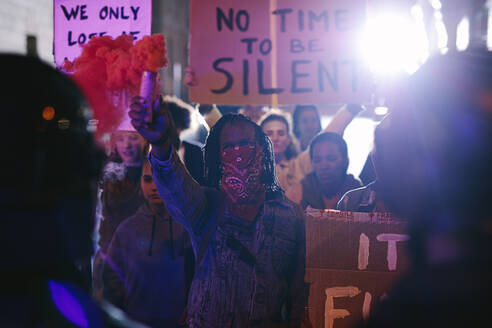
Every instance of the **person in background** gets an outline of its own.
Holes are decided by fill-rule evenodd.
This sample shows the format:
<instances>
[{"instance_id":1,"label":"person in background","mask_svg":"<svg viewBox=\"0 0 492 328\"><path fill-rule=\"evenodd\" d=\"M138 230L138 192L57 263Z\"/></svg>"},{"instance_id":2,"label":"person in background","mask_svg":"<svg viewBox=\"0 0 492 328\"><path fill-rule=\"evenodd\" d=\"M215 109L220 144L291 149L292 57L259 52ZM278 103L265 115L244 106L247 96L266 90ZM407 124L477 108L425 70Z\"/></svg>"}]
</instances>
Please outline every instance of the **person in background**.
<instances>
[{"instance_id":1,"label":"person in background","mask_svg":"<svg viewBox=\"0 0 492 328\"><path fill-rule=\"evenodd\" d=\"M347 174L347 170L349 162L346 142L339 134L328 132L324 132L315 137L312 141L310 146L309 151L313 172L307 175L301 182L294 185L286 191L286 196L293 201L301 205L305 210L308 206L318 209L335 209L338 202L343 195L348 191L362 186L360 181L356 180L351 174Z\"/></svg>"},{"instance_id":2,"label":"person in background","mask_svg":"<svg viewBox=\"0 0 492 328\"><path fill-rule=\"evenodd\" d=\"M198 104L199 111L202 116L207 124L210 130L211 127L212 128L222 115L220 111L216 105L214 104Z\"/></svg>"},{"instance_id":3,"label":"person in background","mask_svg":"<svg viewBox=\"0 0 492 328\"><path fill-rule=\"evenodd\" d=\"M295 138L290 133L288 115L280 111L271 111L263 116L259 123L265 133L271 137L274 145L274 149L276 164L276 173L281 186L286 192L288 197L293 195L294 192L289 192L289 189L294 188L299 189L300 182L309 174L313 171L311 161L309 148L298 154L294 155L297 151L293 141ZM343 136L345 129L352 120L364 109L361 105L349 104L341 107L336 113L333 118L323 132L329 132L336 133ZM299 203L300 199L296 199L295 202ZM266 128L268 122L268 131Z\"/></svg>"},{"instance_id":4,"label":"person in background","mask_svg":"<svg viewBox=\"0 0 492 328\"><path fill-rule=\"evenodd\" d=\"M269 137L272 142L275 158L276 174L282 189L286 190L289 186L298 181L302 171L300 167L296 167L300 164L295 159L298 153L298 149L294 143L294 139L290 131L290 125L288 119L287 114L281 111L271 111L262 117L259 123L264 133Z\"/></svg>"},{"instance_id":5,"label":"person in background","mask_svg":"<svg viewBox=\"0 0 492 328\"><path fill-rule=\"evenodd\" d=\"M98 237L98 249L94 258L92 268L92 284L94 296L98 299L102 299L102 270L105 259L106 259L107 249L118 226L124 219L134 214L144 201L139 187L142 168L142 164L148 151L148 145L144 139L137 133L129 123L129 120L124 120L122 124L111 134L110 145L111 152L103 171L103 175L100 184L101 191L100 195L101 205L101 218L99 222Z\"/></svg>"},{"instance_id":6,"label":"person in background","mask_svg":"<svg viewBox=\"0 0 492 328\"><path fill-rule=\"evenodd\" d=\"M162 110L168 110L173 120L177 135L180 136L182 132L190 129L197 130L198 122L193 121L192 114L195 109L190 105L178 98L173 96L164 96L162 103ZM195 180L201 185L204 183L203 174L204 176L203 154L198 142L194 143L183 140L175 140L180 142L175 145L179 156L185 165L188 171Z\"/></svg>"},{"instance_id":7,"label":"person in background","mask_svg":"<svg viewBox=\"0 0 492 328\"><path fill-rule=\"evenodd\" d=\"M293 117L293 132L296 138L299 140L301 151L306 151L311 141L321 130L321 122L319 114L316 105L297 105L294 110Z\"/></svg>"},{"instance_id":8,"label":"person in background","mask_svg":"<svg viewBox=\"0 0 492 328\"><path fill-rule=\"evenodd\" d=\"M114 233L121 222L126 218L134 214L144 201L139 188L142 166L145 156L148 151L148 146L145 140L129 125L127 121L112 133L110 141L111 152L104 170L102 185L101 201L102 205L102 219L99 230L99 246L102 251L106 251Z\"/></svg>"},{"instance_id":9,"label":"person in background","mask_svg":"<svg viewBox=\"0 0 492 328\"><path fill-rule=\"evenodd\" d=\"M153 145L150 157L153 175L158 191L173 218L182 223L189 233L197 259L197 267L189 295L187 321L190 327L299 327L304 310L306 293L304 284L305 248L304 216L299 207L285 198L275 177L273 153L271 142L258 125L241 115L224 115L212 128L205 147L205 175L208 188L201 188L185 170L169 139L172 122L166 114L155 111L153 115L154 121L150 124L143 122L147 114L142 98L135 98L130 113L133 126Z\"/></svg>"},{"instance_id":10,"label":"person in background","mask_svg":"<svg viewBox=\"0 0 492 328\"><path fill-rule=\"evenodd\" d=\"M163 201L159 196L153 180L149 161L144 161L141 179L141 188L145 201L135 214L122 222L115 233L108 249L108 253L103 270L103 298L125 311L131 318L147 324L151 327L179 327L181 318L186 304L187 292L186 288L187 262L186 256L190 256L188 249L192 249L188 236L181 225L172 219L167 210Z\"/></svg>"},{"instance_id":11,"label":"person in background","mask_svg":"<svg viewBox=\"0 0 492 328\"><path fill-rule=\"evenodd\" d=\"M490 321L492 285L489 280L492 274L492 224L490 210L490 200L492 193L491 169L492 157L492 53L464 51L431 58L415 73L408 80L390 103L391 113L378 125L375 135L375 150L374 159L378 177L379 195L392 212L408 221L410 238L409 243L409 253L412 260L411 269L389 293L389 297L379 305L373 316L368 319L367 327L437 327L479 326Z\"/></svg>"},{"instance_id":12,"label":"person in background","mask_svg":"<svg viewBox=\"0 0 492 328\"><path fill-rule=\"evenodd\" d=\"M36 59L15 55L0 54L0 70L4 73L0 79L0 92L2 99L2 118L5 123L0 132L3 143L3 151L8 155L2 162L0 183L1 223L2 236L0 240L2 262L0 266L2 277L0 284L0 327L44 327L143 327L127 320L124 314L108 304L95 302L90 296L90 279L85 277L80 270L81 264L89 262L94 251L93 240L97 194L97 185L104 160L104 152L96 143L93 135L92 112L81 92L74 82L51 66Z\"/></svg>"}]
</instances>

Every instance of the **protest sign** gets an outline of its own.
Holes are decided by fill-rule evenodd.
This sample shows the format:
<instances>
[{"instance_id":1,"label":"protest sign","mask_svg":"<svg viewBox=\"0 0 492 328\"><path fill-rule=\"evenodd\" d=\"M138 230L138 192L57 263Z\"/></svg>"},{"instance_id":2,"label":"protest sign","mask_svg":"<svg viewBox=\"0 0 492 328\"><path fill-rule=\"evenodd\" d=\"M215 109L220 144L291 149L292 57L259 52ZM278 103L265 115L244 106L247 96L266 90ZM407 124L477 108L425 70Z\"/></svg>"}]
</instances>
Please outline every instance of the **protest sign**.
<instances>
[{"instance_id":1,"label":"protest sign","mask_svg":"<svg viewBox=\"0 0 492 328\"><path fill-rule=\"evenodd\" d=\"M316 103L363 103L369 100L369 74L362 61L359 46L359 36L365 21L365 0L307 0L303 1L285 0L252 0L248 1L230 0L190 0L190 67L194 69L197 85L190 88L191 99L195 102L223 104L269 104L277 102L281 104Z\"/></svg>"},{"instance_id":2,"label":"protest sign","mask_svg":"<svg viewBox=\"0 0 492 328\"><path fill-rule=\"evenodd\" d=\"M81 1L69 0L54 0L54 56L56 66L62 66L65 58L71 61L80 55L81 51L81 45L87 43L89 39L95 36L100 36L107 35L115 38L122 34L128 34L133 36L135 40L140 39L146 35L150 35L151 31L152 9L152 0L85 0Z\"/></svg>"},{"instance_id":3,"label":"protest sign","mask_svg":"<svg viewBox=\"0 0 492 328\"><path fill-rule=\"evenodd\" d=\"M308 304L310 321L314 327L336 328L351 327L367 318L377 305L378 301L385 297L396 279L409 268L409 261L406 248L409 237L406 233L406 223L385 213L366 213L344 212L329 210L306 210L306 282L310 285Z\"/></svg>"}]
</instances>

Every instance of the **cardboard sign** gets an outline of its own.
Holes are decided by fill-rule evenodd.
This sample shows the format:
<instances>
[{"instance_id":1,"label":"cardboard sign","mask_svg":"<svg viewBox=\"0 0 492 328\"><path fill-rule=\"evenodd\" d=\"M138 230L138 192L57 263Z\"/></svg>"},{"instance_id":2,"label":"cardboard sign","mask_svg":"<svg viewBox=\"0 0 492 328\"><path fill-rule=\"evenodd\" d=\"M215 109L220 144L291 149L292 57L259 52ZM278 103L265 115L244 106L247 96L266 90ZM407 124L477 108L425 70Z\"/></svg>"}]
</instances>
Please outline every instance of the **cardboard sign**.
<instances>
[{"instance_id":1,"label":"cardboard sign","mask_svg":"<svg viewBox=\"0 0 492 328\"><path fill-rule=\"evenodd\" d=\"M195 102L223 104L265 104L336 103L363 103L369 100L369 74L362 62L359 46L359 36L365 21L365 0L252 0L248 1L232 0L190 0L190 67L194 69L197 85L190 88L191 99Z\"/></svg>"},{"instance_id":2,"label":"cardboard sign","mask_svg":"<svg viewBox=\"0 0 492 328\"><path fill-rule=\"evenodd\" d=\"M89 39L95 36L109 35L115 38L122 34L129 34L133 36L135 40L140 39L146 35L150 35L151 31L152 9L152 0L85 0L81 1L69 0L54 0L54 56L56 65L61 66L66 58L71 61L81 54L81 45L87 43Z\"/></svg>"},{"instance_id":3,"label":"cardboard sign","mask_svg":"<svg viewBox=\"0 0 492 328\"><path fill-rule=\"evenodd\" d=\"M344 212L329 210L307 210L306 215L306 281L310 286L308 304L310 321L313 327L338 328L354 326L369 316L377 305L378 301L384 297L398 277L409 268L409 261L406 252L406 245L409 237L406 233L406 223L385 213L366 213Z\"/></svg>"}]
</instances>

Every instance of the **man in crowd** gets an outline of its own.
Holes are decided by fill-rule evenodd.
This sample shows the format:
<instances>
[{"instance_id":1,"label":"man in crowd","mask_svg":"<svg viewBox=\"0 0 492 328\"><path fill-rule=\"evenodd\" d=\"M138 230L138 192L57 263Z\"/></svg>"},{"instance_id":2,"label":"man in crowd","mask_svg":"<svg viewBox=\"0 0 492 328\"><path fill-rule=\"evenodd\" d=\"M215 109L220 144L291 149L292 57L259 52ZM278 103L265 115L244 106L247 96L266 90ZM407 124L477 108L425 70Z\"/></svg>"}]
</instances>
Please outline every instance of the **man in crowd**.
<instances>
[{"instance_id":1,"label":"man in crowd","mask_svg":"<svg viewBox=\"0 0 492 328\"><path fill-rule=\"evenodd\" d=\"M347 174L347 170L349 163L347 145L345 141L341 135L330 132L325 132L320 134L313 139L309 148L311 163L313 171L309 174L299 183L295 184L287 190L287 197L293 201L299 204L304 208L310 207L318 209L335 209L338 202L343 195L348 191L357 188L361 186L360 182L354 178L352 174Z\"/></svg>"},{"instance_id":2,"label":"man in crowd","mask_svg":"<svg viewBox=\"0 0 492 328\"><path fill-rule=\"evenodd\" d=\"M187 234L181 225L173 220L170 216L162 199L158 196L156 187L152 178L150 164L146 159L142 166L141 191L145 200L136 213L125 220L120 224L114 235L108 249L108 253L103 272L104 283L103 294L105 299L126 312L130 317L146 324L150 327L162 327L175 328L180 326L180 320L185 309L187 292L187 279L190 275L191 268L186 268L192 258L189 240Z\"/></svg>"},{"instance_id":3,"label":"man in crowd","mask_svg":"<svg viewBox=\"0 0 492 328\"><path fill-rule=\"evenodd\" d=\"M204 151L205 177L208 188L202 188L193 180L180 161L168 137L173 128L167 113L154 109L152 124L144 123L147 112L141 99L135 98L130 113L133 126L153 145L150 157L154 179L159 192L173 218L182 223L189 232L197 260L197 266L188 301L188 324L192 327L284 327L299 326L305 303L304 276L305 246L304 217L299 207L286 199L275 177L272 144L258 125L241 115L225 115L211 129Z\"/></svg>"}]
</instances>

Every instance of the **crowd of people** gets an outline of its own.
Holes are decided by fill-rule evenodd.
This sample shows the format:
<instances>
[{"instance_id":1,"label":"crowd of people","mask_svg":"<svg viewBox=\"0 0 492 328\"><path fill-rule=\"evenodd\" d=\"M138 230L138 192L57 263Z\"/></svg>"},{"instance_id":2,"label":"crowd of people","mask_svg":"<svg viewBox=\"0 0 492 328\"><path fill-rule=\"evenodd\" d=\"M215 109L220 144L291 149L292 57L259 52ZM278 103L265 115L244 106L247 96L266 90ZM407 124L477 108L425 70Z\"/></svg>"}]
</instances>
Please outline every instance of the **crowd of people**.
<instances>
[{"instance_id":1,"label":"crowd of people","mask_svg":"<svg viewBox=\"0 0 492 328\"><path fill-rule=\"evenodd\" d=\"M1 71L17 70L15 75L0 78L4 104L4 127L1 132L7 146L1 182L2 225L4 233L3 282L1 326L16 327L111 327L138 327L142 324L152 327L310 327L306 311L308 289L304 280L306 243L304 210L308 208L363 212L390 212L409 221L410 245L413 266L366 324L371 327L444 326L489 320L491 259L489 253L492 233L488 203L490 192L489 172L492 136L492 57L486 52L461 52L432 58L405 82L389 103L391 112L375 129L374 147L359 178L347 173L349 161L347 145L343 137L345 128L365 107L353 103L342 106L324 128L315 105L297 105L293 113L256 106L245 107L238 113L222 115L215 105L202 105L208 135L203 148L180 137L189 129L197 109L177 98L159 95L151 107L152 121L145 98L134 97L127 119L113 132L105 155L89 128L91 116L83 95L71 79L37 60L14 55L0 55ZM94 230L97 237L96 253L92 237Z\"/></svg>"}]
</instances>

